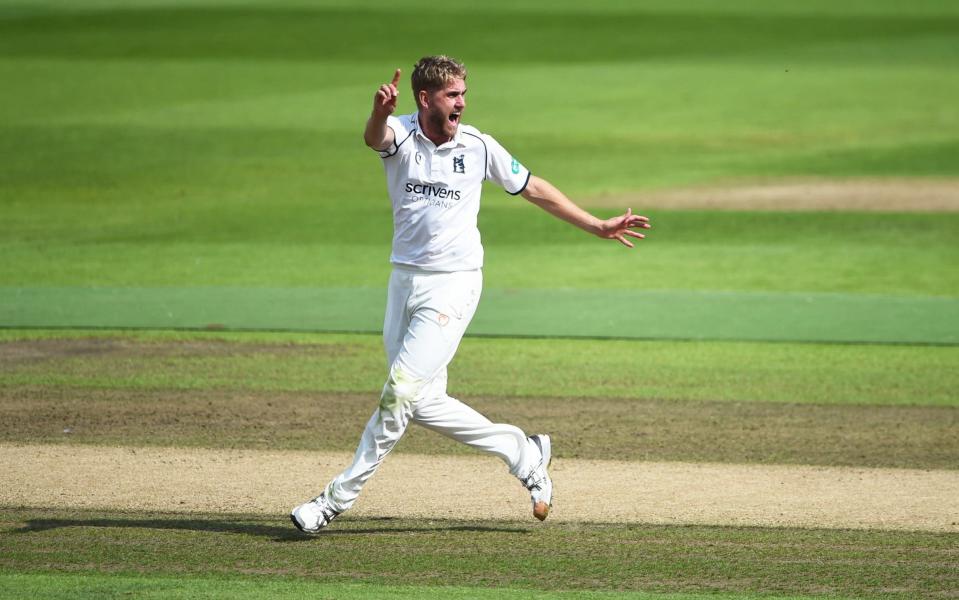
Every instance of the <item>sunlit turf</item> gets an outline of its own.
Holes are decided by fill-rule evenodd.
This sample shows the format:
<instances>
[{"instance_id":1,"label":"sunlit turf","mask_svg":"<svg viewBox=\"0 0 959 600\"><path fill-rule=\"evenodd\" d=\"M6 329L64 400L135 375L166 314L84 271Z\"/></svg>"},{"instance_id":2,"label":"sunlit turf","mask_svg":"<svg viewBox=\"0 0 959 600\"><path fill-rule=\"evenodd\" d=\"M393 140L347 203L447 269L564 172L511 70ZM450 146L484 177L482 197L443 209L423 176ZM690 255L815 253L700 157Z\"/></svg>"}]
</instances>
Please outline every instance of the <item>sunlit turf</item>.
<instances>
[{"instance_id":1,"label":"sunlit turf","mask_svg":"<svg viewBox=\"0 0 959 600\"><path fill-rule=\"evenodd\" d=\"M895 346L603 340L537 339L526 340L466 338L450 368L451 391L467 396L603 397L837 404L931 405L956 406L959 402L956 364L959 348ZM35 338L108 337L106 344L73 354L53 349L29 351L25 360L7 360L0 372L0 384L7 386L47 385L52 386L148 389L229 389L379 393L386 369L380 336L368 335L199 332L125 332L116 337L108 332L0 330L0 340L27 340ZM220 340L241 342L236 351L194 350L171 350L150 355L150 340ZM288 342L313 345L291 353L282 346ZM243 342L279 344L243 351ZM11 345L6 351L11 359L17 354ZM134 340L132 347L123 345L124 338Z\"/></svg>"},{"instance_id":2,"label":"sunlit turf","mask_svg":"<svg viewBox=\"0 0 959 600\"><path fill-rule=\"evenodd\" d=\"M470 64L468 121L497 136L519 159L578 198L687 184L784 177L959 176L958 7L949 1L790 2L777 0L598 2L496 0L473 6L372 0L361 7L337 0L122 2L112 0L3 2L0 9L0 230L0 286L384 286L390 229L381 168L359 139L373 89L399 65L406 70L422 53L444 50ZM0 538L0 595L63 598L106 595L406 597L537 597L536 590L621 590L630 599L634 590L707 593L723 600L777 596L939 598L956 590L955 535L702 528L504 526L481 530L475 524L343 520L344 533L298 543L289 527L263 518L72 513L58 510L6 512ZM656 228L639 253L605 246L492 189L485 194L482 226L488 245L487 283L494 288L603 288L853 293L957 297L957 222L953 216L689 214L653 212ZM459 394L622 398L826 404L837 406L956 404L955 353L947 348L529 341L468 339L450 372ZM349 349L314 355L141 358L105 363L94 356L58 357L53 373L27 362L0 361L5 394L32 386L71 393L78 388L223 390L376 392L382 377L382 357L375 337L294 337L290 340ZM399 110L413 110L407 88Z\"/></svg>"},{"instance_id":3,"label":"sunlit turf","mask_svg":"<svg viewBox=\"0 0 959 600\"><path fill-rule=\"evenodd\" d=\"M311 539L294 530L283 516L128 513L40 509L2 509L0 538L6 551L0 557L4 586L37 583L8 576L11 571L58 573L87 571L109 590L109 573L140 577L175 576L198 581L186 590L203 591L214 585L210 578L248 577L225 588L264 585L259 577L268 577L280 589L316 581L349 592L355 584L374 586L460 586L537 591L565 590L726 593L735 597L828 595L834 597L934 598L958 585L954 560L955 534L645 525L486 523L437 520L371 519L342 518L324 534ZM71 583L65 574L47 580Z\"/></svg>"},{"instance_id":4,"label":"sunlit turf","mask_svg":"<svg viewBox=\"0 0 959 600\"><path fill-rule=\"evenodd\" d=\"M387 597L405 600L704 600L813 600L819 596L792 596L728 593L713 594L588 591L549 591L479 586L425 586L347 583L325 583L309 580L248 575L185 578L167 575L122 575L91 573L80 574L0 572L0 595L23 595L38 600L73 600L79 598L116 598L132 596L141 599L200 598L221 598L261 600L315 598L346 600L380 600ZM839 596L829 596L830 600L848 600Z\"/></svg>"},{"instance_id":5,"label":"sunlit turf","mask_svg":"<svg viewBox=\"0 0 959 600\"><path fill-rule=\"evenodd\" d=\"M0 196L4 226L0 282L7 284L116 285L256 285L383 286L391 227L380 165L359 136L375 84L424 53L415 32L428 31L433 44L471 63L468 120L494 134L523 162L576 197L755 176L959 176L957 140L959 81L951 75L959 61L955 7L941 2L912 3L909 12L884 2L875 6L745 2L705 9L700 3L567 5L545 15L528 2L483 9L410 11L380 3L358 10L335 4L190 2L83 11L85 4L6 5L0 16L0 79L17 82L12 92L1 95ZM837 291L955 295L956 225L954 217L655 214L656 230L638 254L601 244L491 188L487 193L481 223L489 247L488 280L501 287L630 287L668 289ZM370 23L409 32L402 40L369 31ZM439 25L461 17L474 21L469 33ZM535 36L522 24L531 13L542 23ZM360 29L366 42L360 49L350 42ZM401 110L413 110L408 92L401 98Z\"/></svg>"},{"instance_id":6,"label":"sunlit turf","mask_svg":"<svg viewBox=\"0 0 959 600\"><path fill-rule=\"evenodd\" d=\"M633 251L579 232L527 206L520 209L491 206L480 215L487 253L485 277L487 287L867 293L872 294L959 296L959 275L953 267L959 260L959 215L899 214L650 212L654 227L646 241ZM385 287L389 270L390 210L353 216L364 219L363 233L354 233L342 214L330 215L295 208L259 216L263 208L250 205L213 211L189 208L185 199L160 210L148 206L116 216L78 202L45 209L24 204L12 211L0 248L7 259L0 264L0 281L7 285L148 286ZM96 227L76 225L97 218Z\"/></svg>"}]
</instances>

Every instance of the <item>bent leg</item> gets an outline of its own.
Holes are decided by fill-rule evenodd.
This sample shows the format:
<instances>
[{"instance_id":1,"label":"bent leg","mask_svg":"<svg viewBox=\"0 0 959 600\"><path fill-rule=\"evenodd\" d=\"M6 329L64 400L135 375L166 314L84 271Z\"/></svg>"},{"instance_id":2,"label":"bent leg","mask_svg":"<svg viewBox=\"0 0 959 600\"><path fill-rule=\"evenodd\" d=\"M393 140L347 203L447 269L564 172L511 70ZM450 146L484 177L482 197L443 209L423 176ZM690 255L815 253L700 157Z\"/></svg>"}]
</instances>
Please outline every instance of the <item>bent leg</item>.
<instances>
[{"instance_id":1,"label":"bent leg","mask_svg":"<svg viewBox=\"0 0 959 600\"><path fill-rule=\"evenodd\" d=\"M456 399L450 397L444 392L441 396L420 400L415 407L412 417L415 422L431 430L486 453L492 454L503 460L512 475L521 478L528 473L532 465L539 457L534 455L525 433L518 427L508 424L494 423L476 410Z\"/></svg>"},{"instance_id":2,"label":"bent leg","mask_svg":"<svg viewBox=\"0 0 959 600\"><path fill-rule=\"evenodd\" d=\"M474 313L479 296L482 280L480 272L461 272L445 274L414 274L395 270L391 278L384 337L390 368L389 376L383 388L379 406L367 423L351 465L327 486L325 494L332 507L341 512L351 507L365 483L403 435L416 406L437 375L445 372Z\"/></svg>"}]
</instances>

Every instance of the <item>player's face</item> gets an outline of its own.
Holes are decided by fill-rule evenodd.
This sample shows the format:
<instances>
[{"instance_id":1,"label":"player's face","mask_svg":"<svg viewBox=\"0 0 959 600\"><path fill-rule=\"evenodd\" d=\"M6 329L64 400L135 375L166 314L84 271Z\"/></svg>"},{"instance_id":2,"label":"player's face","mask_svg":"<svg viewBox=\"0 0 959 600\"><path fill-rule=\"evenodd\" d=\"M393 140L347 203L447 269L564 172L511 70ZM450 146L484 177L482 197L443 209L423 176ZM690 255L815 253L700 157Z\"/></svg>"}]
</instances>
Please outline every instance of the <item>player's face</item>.
<instances>
[{"instance_id":1,"label":"player's face","mask_svg":"<svg viewBox=\"0 0 959 600\"><path fill-rule=\"evenodd\" d=\"M461 79L453 79L443 88L426 95L426 105L424 117L430 128L432 133L450 139L455 135L466 105L465 96L467 90L465 81Z\"/></svg>"}]
</instances>

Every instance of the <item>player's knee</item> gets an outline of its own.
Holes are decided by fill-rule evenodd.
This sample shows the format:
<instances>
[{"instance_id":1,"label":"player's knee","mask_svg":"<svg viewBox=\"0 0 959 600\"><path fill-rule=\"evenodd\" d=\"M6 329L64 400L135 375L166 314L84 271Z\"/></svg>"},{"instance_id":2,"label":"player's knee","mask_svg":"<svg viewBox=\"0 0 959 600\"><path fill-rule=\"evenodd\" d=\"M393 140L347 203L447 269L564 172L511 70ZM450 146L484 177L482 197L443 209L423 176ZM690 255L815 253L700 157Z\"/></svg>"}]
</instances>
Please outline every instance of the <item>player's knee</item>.
<instances>
[{"instance_id":1,"label":"player's knee","mask_svg":"<svg viewBox=\"0 0 959 600\"><path fill-rule=\"evenodd\" d=\"M423 382L417 378L410 375L401 369L394 367L391 371L388 379L383 389L380 402L380 408L392 411L401 406L409 406L416 400L417 396L423 387Z\"/></svg>"}]
</instances>

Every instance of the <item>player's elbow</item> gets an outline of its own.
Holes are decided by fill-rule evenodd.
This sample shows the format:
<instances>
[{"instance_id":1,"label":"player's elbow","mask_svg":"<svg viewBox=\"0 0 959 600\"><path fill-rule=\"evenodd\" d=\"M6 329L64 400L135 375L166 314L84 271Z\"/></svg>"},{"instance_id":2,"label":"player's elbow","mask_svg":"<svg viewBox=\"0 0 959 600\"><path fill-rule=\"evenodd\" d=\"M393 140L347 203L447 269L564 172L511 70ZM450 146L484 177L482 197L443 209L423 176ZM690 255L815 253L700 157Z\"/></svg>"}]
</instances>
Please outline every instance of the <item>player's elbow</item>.
<instances>
[{"instance_id":1,"label":"player's elbow","mask_svg":"<svg viewBox=\"0 0 959 600\"><path fill-rule=\"evenodd\" d=\"M543 198L542 189L542 181L540 178L531 175L527 183L526 187L522 190L521 195L522 197L531 202L536 203Z\"/></svg>"},{"instance_id":2,"label":"player's elbow","mask_svg":"<svg viewBox=\"0 0 959 600\"><path fill-rule=\"evenodd\" d=\"M381 149L377 146L382 146L383 139L378 140L374 137L373 137L368 133L364 133L363 139L366 146L372 149L377 150Z\"/></svg>"}]
</instances>

